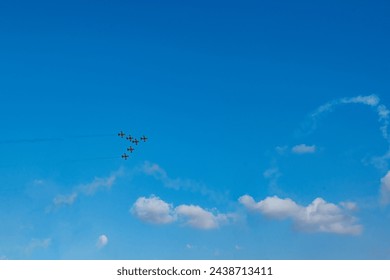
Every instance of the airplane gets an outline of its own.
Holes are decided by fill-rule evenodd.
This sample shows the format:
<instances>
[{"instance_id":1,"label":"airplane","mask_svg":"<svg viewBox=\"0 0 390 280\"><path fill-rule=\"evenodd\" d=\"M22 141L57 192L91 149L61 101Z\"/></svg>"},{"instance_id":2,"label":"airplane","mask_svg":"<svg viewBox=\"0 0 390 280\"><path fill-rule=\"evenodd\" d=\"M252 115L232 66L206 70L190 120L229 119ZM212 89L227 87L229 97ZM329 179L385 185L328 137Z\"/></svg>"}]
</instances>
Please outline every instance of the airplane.
<instances>
[{"instance_id":1,"label":"airplane","mask_svg":"<svg viewBox=\"0 0 390 280\"><path fill-rule=\"evenodd\" d=\"M127 160L128 156L129 157L125 152L121 157L126 160Z\"/></svg>"},{"instance_id":2,"label":"airplane","mask_svg":"<svg viewBox=\"0 0 390 280\"><path fill-rule=\"evenodd\" d=\"M134 139L132 142L137 145L138 145L139 141L140 140Z\"/></svg>"},{"instance_id":3,"label":"airplane","mask_svg":"<svg viewBox=\"0 0 390 280\"><path fill-rule=\"evenodd\" d=\"M135 149L130 146L131 147L127 148L127 152L128 150L131 154L134 150Z\"/></svg>"},{"instance_id":4,"label":"airplane","mask_svg":"<svg viewBox=\"0 0 390 280\"><path fill-rule=\"evenodd\" d=\"M120 131L118 134L118 136L120 136L122 138L126 135L122 132L124 131Z\"/></svg>"},{"instance_id":5,"label":"airplane","mask_svg":"<svg viewBox=\"0 0 390 280\"><path fill-rule=\"evenodd\" d=\"M127 140L132 141L133 139L134 138L130 135L127 137L126 138Z\"/></svg>"},{"instance_id":6,"label":"airplane","mask_svg":"<svg viewBox=\"0 0 390 280\"><path fill-rule=\"evenodd\" d=\"M146 142L148 138L144 136L143 135L140 139L144 142Z\"/></svg>"}]
</instances>

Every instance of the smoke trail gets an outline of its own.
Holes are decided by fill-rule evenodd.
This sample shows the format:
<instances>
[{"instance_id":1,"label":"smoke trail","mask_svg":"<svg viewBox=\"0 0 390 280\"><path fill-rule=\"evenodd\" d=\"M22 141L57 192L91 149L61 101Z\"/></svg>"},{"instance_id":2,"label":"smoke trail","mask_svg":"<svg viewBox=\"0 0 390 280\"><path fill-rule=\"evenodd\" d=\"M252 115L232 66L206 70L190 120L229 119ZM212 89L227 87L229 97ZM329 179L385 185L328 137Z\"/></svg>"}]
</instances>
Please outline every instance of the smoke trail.
<instances>
[{"instance_id":1,"label":"smoke trail","mask_svg":"<svg viewBox=\"0 0 390 280\"><path fill-rule=\"evenodd\" d=\"M0 140L0 144L17 144L30 143L34 143L53 142L57 142L62 141L65 139L63 138L33 138L29 139L14 139Z\"/></svg>"},{"instance_id":2,"label":"smoke trail","mask_svg":"<svg viewBox=\"0 0 390 280\"><path fill-rule=\"evenodd\" d=\"M369 161L373 165L380 170L385 171L387 170L387 175L382 178L381 181L380 198L382 204L390 204L390 171L388 171L388 161L390 158L390 138L388 128L389 130L390 118L390 112L388 108L384 105L380 103L380 98L376 95L368 95L366 96L359 96L347 98L342 98L331 101L322 105L315 110L310 116L310 132L316 129L317 122L319 118L328 113L332 112L336 107L347 104L360 104L368 106L372 108L376 111L378 118L378 122L380 126L380 130L383 138L387 141L388 145L388 149L385 154L371 158Z\"/></svg>"},{"instance_id":3,"label":"smoke trail","mask_svg":"<svg viewBox=\"0 0 390 280\"><path fill-rule=\"evenodd\" d=\"M362 96L361 95L354 97L350 97L337 99L324 104L319 107L310 115L309 122L309 134L316 129L318 120L324 115L333 111L336 107L347 104L360 104L368 106L375 109L378 116L378 120L383 138L390 144L390 139L388 131L389 123L390 119L389 118L390 112L385 105L381 104L378 95L372 95Z\"/></svg>"},{"instance_id":4,"label":"smoke trail","mask_svg":"<svg viewBox=\"0 0 390 280\"><path fill-rule=\"evenodd\" d=\"M57 142L74 139L96 138L111 137L117 136L114 134L88 134L90 135L84 134L86 135L69 135L61 137L51 138L26 138L12 139L0 140L0 144L15 144L32 143L30 144L36 143L53 142Z\"/></svg>"}]
</instances>

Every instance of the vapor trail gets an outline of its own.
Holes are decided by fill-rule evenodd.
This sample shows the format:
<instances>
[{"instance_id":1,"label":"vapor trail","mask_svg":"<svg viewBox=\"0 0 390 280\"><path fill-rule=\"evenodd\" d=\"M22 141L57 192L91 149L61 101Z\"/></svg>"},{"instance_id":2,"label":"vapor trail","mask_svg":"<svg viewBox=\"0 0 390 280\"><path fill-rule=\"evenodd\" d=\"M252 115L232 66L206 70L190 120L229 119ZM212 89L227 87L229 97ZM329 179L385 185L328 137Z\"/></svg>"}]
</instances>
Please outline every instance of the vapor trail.
<instances>
[{"instance_id":1,"label":"vapor trail","mask_svg":"<svg viewBox=\"0 0 390 280\"><path fill-rule=\"evenodd\" d=\"M73 139L95 138L110 137L112 137L116 135L114 134L91 134L89 135L69 135L61 137L51 138L26 138L12 139L0 140L0 144L14 144L33 143L56 142L58 142Z\"/></svg>"},{"instance_id":2,"label":"vapor trail","mask_svg":"<svg viewBox=\"0 0 390 280\"><path fill-rule=\"evenodd\" d=\"M390 144L390 139L388 129L390 122L390 112L385 105L380 103L380 98L376 95L370 95L364 96L358 95L360 96L351 97L336 99L322 105L315 110L309 117L309 129L308 133L310 133L316 129L318 119L327 113L331 112L337 107L348 104L360 104L365 105L374 109L378 116L378 120L383 138Z\"/></svg>"},{"instance_id":3,"label":"vapor trail","mask_svg":"<svg viewBox=\"0 0 390 280\"><path fill-rule=\"evenodd\" d=\"M14 139L0 140L0 144L16 144L29 143L33 143L52 142L57 142L62 141L65 139L63 138L33 138L29 139Z\"/></svg>"}]
</instances>

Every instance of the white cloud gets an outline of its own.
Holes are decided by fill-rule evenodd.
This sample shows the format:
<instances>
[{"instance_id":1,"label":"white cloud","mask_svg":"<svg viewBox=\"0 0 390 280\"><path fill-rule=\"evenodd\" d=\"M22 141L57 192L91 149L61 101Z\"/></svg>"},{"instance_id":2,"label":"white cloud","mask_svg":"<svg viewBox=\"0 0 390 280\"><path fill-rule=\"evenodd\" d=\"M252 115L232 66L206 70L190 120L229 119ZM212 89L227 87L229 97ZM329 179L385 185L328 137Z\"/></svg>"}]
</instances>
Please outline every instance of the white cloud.
<instances>
[{"instance_id":1,"label":"white cloud","mask_svg":"<svg viewBox=\"0 0 390 280\"><path fill-rule=\"evenodd\" d=\"M106 246L107 245L109 240L107 236L103 234L104 235L100 235L97 242L97 246L98 248L102 248Z\"/></svg>"},{"instance_id":2,"label":"white cloud","mask_svg":"<svg viewBox=\"0 0 390 280\"><path fill-rule=\"evenodd\" d=\"M179 218L185 219L185 225L196 228L201 229L211 229L218 228L222 223L226 223L228 220L228 216L223 214L214 214L198 206L190 205L179 205L175 210Z\"/></svg>"},{"instance_id":3,"label":"white cloud","mask_svg":"<svg viewBox=\"0 0 390 280\"><path fill-rule=\"evenodd\" d=\"M138 198L131 209L131 213L139 219L145 222L156 224L165 224L172 223L176 218L174 215L172 205L167 203L159 198L160 197L152 196L150 198L142 197Z\"/></svg>"},{"instance_id":4,"label":"white cloud","mask_svg":"<svg viewBox=\"0 0 390 280\"><path fill-rule=\"evenodd\" d=\"M255 201L250 195L245 195L239 198L239 202L247 208L252 211L258 211L267 216L271 218L283 219L291 217L294 213L298 212L300 208L295 202L288 198L286 199L281 199L277 196L269 197L257 203Z\"/></svg>"},{"instance_id":5,"label":"white cloud","mask_svg":"<svg viewBox=\"0 0 390 280\"><path fill-rule=\"evenodd\" d=\"M296 154L300 154L315 153L316 149L316 146L314 145L308 146L310 145L303 144L299 144L301 145L297 145L292 148L292 152Z\"/></svg>"},{"instance_id":6,"label":"white cloud","mask_svg":"<svg viewBox=\"0 0 390 280\"><path fill-rule=\"evenodd\" d=\"M380 192L381 203L386 205L390 203L390 171L388 171L386 175L381 179L381 183Z\"/></svg>"},{"instance_id":7,"label":"white cloud","mask_svg":"<svg viewBox=\"0 0 390 280\"><path fill-rule=\"evenodd\" d=\"M316 198L312 203L305 207L298 204L289 198L283 199L276 196L269 197L257 203L250 195L245 195L239 198L239 202L245 206L249 210L260 213L268 218L277 219L291 219L298 230L309 232L325 232L339 234L360 234L362 230L362 226L356 223L356 219L350 215L346 209L341 208L334 204L326 202L321 198Z\"/></svg>"},{"instance_id":8,"label":"white cloud","mask_svg":"<svg viewBox=\"0 0 390 280\"><path fill-rule=\"evenodd\" d=\"M199 206L195 205L187 205L183 204L174 208L172 204L169 204L158 197L153 195L149 198L143 197L138 198L130 210L133 215L142 221L155 224L167 224L179 221L183 223L183 225L204 230L219 228L220 226L228 223L237 218L234 214L222 214L206 210Z\"/></svg>"},{"instance_id":9,"label":"white cloud","mask_svg":"<svg viewBox=\"0 0 390 280\"><path fill-rule=\"evenodd\" d=\"M334 204L328 203L321 198L316 198L311 204L304 208L294 220L299 228L305 231L312 231L327 232L339 234L360 234L362 230L362 226L356 223L356 218L352 217L345 211Z\"/></svg>"}]
</instances>

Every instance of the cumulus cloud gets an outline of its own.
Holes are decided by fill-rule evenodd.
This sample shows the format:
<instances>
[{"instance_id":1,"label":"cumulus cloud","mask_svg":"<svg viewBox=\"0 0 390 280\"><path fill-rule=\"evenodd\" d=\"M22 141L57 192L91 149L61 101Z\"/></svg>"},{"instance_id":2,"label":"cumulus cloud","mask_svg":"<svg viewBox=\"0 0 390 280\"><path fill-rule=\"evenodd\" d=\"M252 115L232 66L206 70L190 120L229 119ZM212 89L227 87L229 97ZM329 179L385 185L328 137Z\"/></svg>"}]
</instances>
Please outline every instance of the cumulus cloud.
<instances>
[{"instance_id":1,"label":"cumulus cloud","mask_svg":"<svg viewBox=\"0 0 390 280\"><path fill-rule=\"evenodd\" d=\"M98 248L102 248L105 247L108 243L109 240L107 236L103 234L104 235L100 235L98 238L96 247L97 246Z\"/></svg>"},{"instance_id":2,"label":"cumulus cloud","mask_svg":"<svg viewBox=\"0 0 390 280\"><path fill-rule=\"evenodd\" d=\"M390 203L390 171L388 171L386 175L381 179L381 183L380 192L381 203L386 205Z\"/></svg>"},{"instance_id":3,"label":"cumulus cloud","mask_svg":"<svg viewBox=\"0 0 390 280\"><path fill-rule=\"evenodd\" d=\"M172 205L167 203L159 198L160 197L152 196L148 198L144 197L138 198L131 209L131 213L139 219L145 222L156 224L165 224L172 223L176 218L174 215L174 213Z\"/></svg>"},{"instance_id":4,"label":"cumulus cloud","mask_svg":"<svg viewBox=\"0 0 390 280\"><path fill-rule=\"evenodd\" d=\"M144 197L138 198L130 210L133 215L144 222L156 224L167 224L179 221L185 226L191 227L204 230L214 229L219 227L224 224L226 224L235 219L235 215L231 214L222 214L206 210L199 206L195 205L187 205L183 204L175 207L171 204L169 204L158 197L153 195L148 198Z\"/></svg>"},{"instance_id":5,"label":"cumulus cloud","mask_svg":"<svg viewBox=\"0 0 390 280\"><path fill-rule=\"evenodd\" d=\"M181 205L176 207L175 211L179 217L185 220L184 224L194 228L203 229L211 229L218 228L221 224L228 223L229 219L229 215L223 214L214 214L211 212L205 210L199 206L191 205Z\"/></svg>"},{"instance_id":6,"label":"cumulus cloud","mask_svg":"<svg viewBox=\"0 0 390 280\"><path fill-rule=\"evenodd\" d=\"M295 202L288 198L286 199L281 199L277 196L269 197L257 203L255 201L250 195L245 195L239 198L239 202L245 206L248 209L252 211L258 211L267 216L271 218L284 219L290 217L294 213L298 212L300 208Z\"/></svg>"},{"instance_id":7,"label":"cumulus cloud","mask_svg":"<svg viewBox=\"0 0 390 280\"><path fill-rule=\"evenodd\" d=\"M323 232L339 234L347 234L356 235L362 233L362 226L357 223L356 219L350 215L346 207L342 208L334 204L327 202L321 198L316 198L312 203L307 206L301 206L289 198L283 199L276 196L268 197L262 201L256 202L250 195L245 195L239 198L239 202L243 205L250 211L257 212L271 219L291 219L298 230L308 232Z\"/></svg>"},{"instance_id":8,"label":"cumulus cloud","mask_svg":"<svg viewBox=\"0 0 390 280\"><path fill-rule=\"evenodd\" d=\"M296 154L302 154L315 153L316 149L316 146L314 145L299 144L301 145L297 145L292 148L292 152Z\"/></svg>"}]
</instances>

